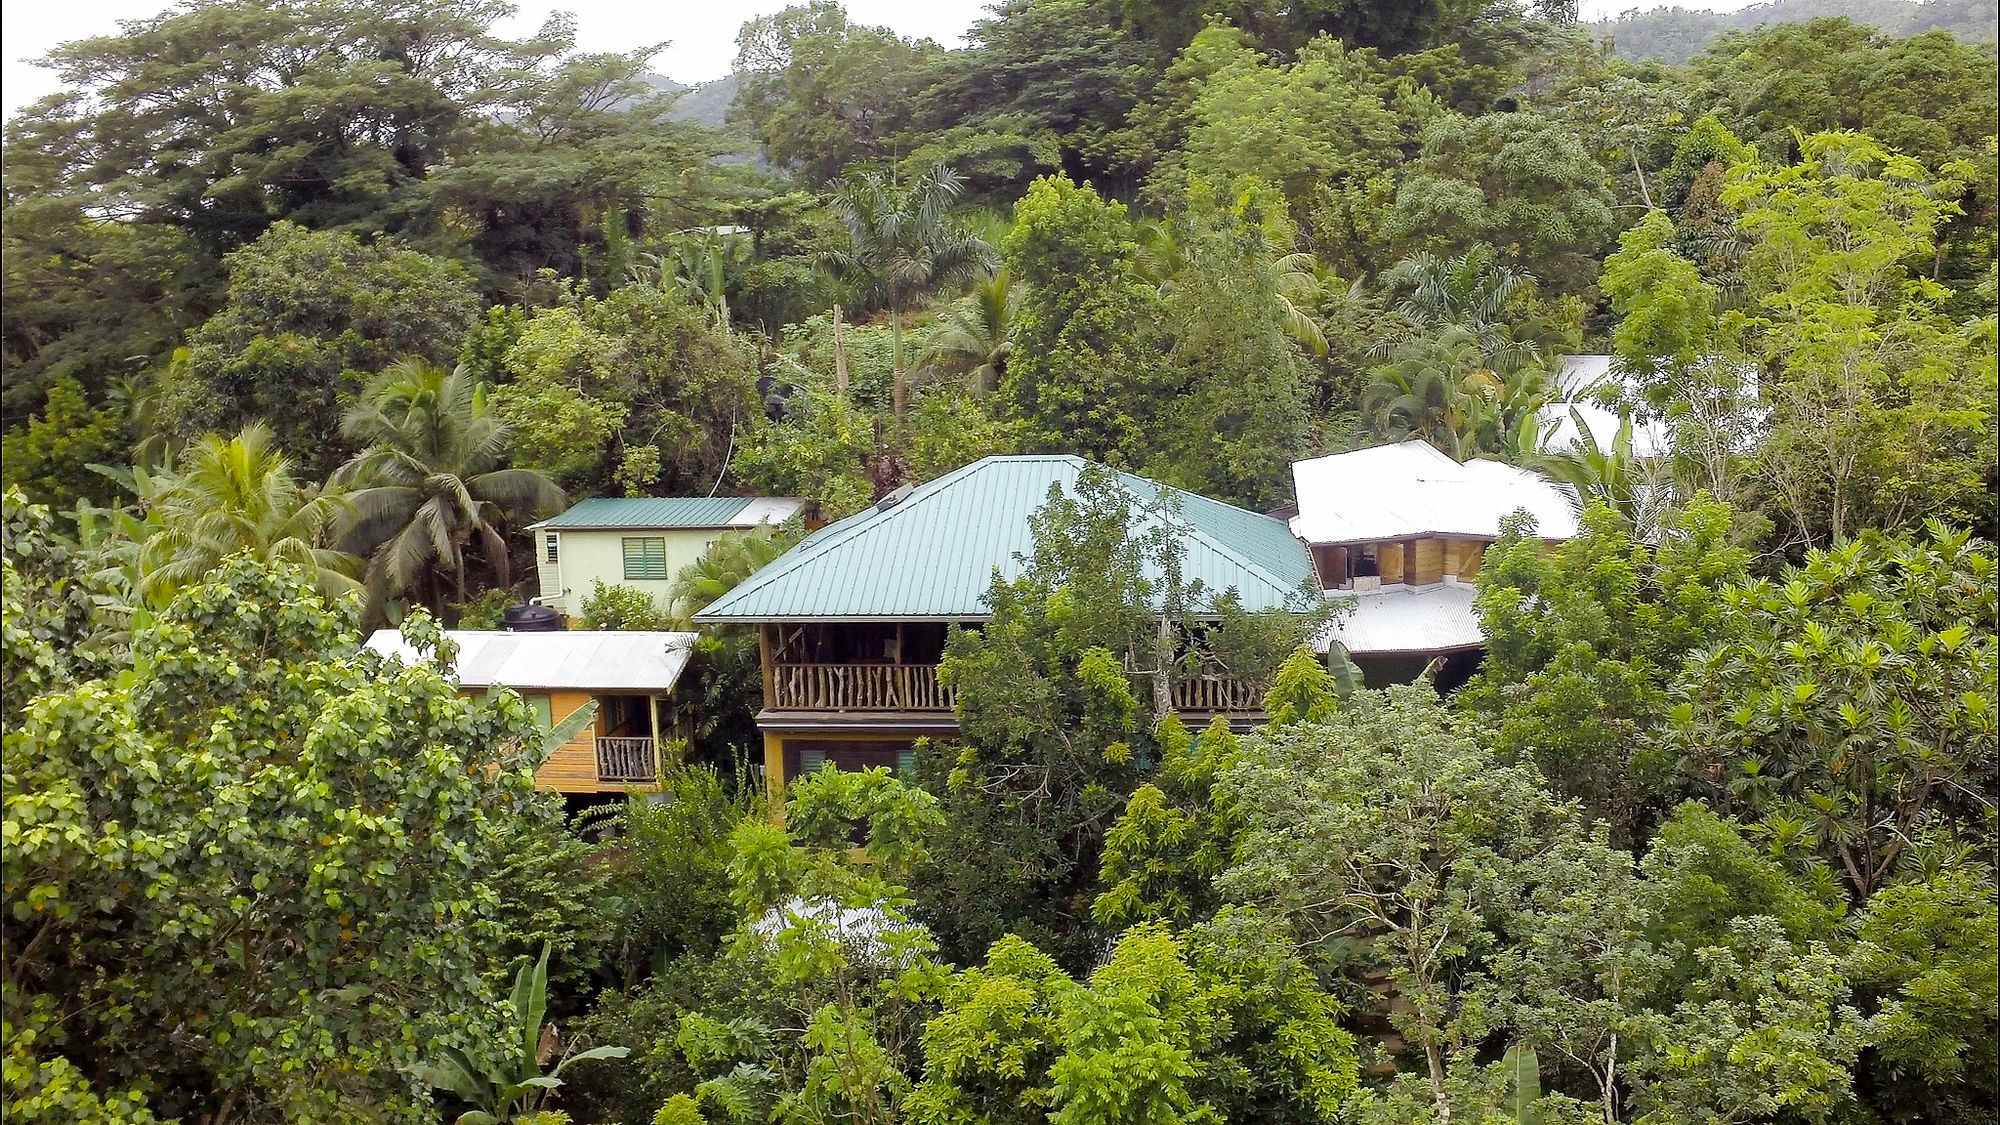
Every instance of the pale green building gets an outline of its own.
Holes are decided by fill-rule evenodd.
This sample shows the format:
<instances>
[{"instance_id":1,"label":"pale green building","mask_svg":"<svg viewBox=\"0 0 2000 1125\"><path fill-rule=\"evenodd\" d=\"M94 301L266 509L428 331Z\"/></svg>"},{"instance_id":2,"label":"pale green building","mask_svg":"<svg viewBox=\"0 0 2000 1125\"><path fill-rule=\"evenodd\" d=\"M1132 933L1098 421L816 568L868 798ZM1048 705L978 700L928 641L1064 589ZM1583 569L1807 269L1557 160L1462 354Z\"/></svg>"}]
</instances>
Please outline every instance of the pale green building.
<instances>
[{"instance_id":1,"label":"pale green building","mask_svg":"<svg viewBox=\"0 0 2000 1125\"><path fill-rule=\"evenodd\" d=\"M595 583L621 584L647 591L665 609L673 580L682 568L699 559L711 544L726 533L782 523L806 510L807 500L781 497L668 497L660 498L596 498L583 501L551 519L529 526L534 538L541 602L569 616L579 614Z\"/></svg>"}]
</instances>

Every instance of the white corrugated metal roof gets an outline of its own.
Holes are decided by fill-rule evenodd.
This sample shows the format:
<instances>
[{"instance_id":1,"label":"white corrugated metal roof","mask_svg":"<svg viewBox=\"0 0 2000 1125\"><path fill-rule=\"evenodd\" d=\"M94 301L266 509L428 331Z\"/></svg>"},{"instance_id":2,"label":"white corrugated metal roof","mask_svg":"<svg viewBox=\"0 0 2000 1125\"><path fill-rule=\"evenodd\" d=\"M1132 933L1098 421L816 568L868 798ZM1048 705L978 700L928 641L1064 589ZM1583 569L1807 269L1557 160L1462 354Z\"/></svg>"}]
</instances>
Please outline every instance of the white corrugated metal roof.
<instances>
[{"instance_id":1,"label":"white corrugated metal roof","mask_svg":"<svg viewBox=\"0 0 2000 1125\"><path fill-rule=\"evenodd\" d=\"M1620 425L1619 407L1631 409L1634 416L1633 452L1643 458L1671 453L1671 435L1666 418L1641 408L1644 396L1638 379L1618 357L1603 353L1562 356L1555 382L1562 399L1538 411L1537 417L1543 427L1542 450L1550 453L1570 451L1583 436L1571 415L1572 407L1583 416L1584 429L1602 451L1611 449ZM1759 400L1759 373L1755 363L1734 363L1725 357L1709 356L1695 362L1699 382L1720 384L1732 380L1738 384L1736 396L1744 413L1738 439L1745 442L1765 428L1767 413Z\"/></svg>"},{"instance_id":2,"label":"white corrugated metal roof","mask_svg":"<svg viewBox=\"0 0 2000 1125\"><path fill-rule=\"evenodd\" d=\"M1475 460L1460 465L1422 440L1413 440L1293 463L1299 514L1290 521L1294 534L1309 543L1319 544L1389 540L1421 535L1452 535L1496 539L1503 518L1525 508L1534 519L1538 537L1567 540L1578 533L1577 511L1568 489L1535 473L1495 461Z\"/></svg>"},{"instance_id":3,"label":"white corrugated metal roof","mask_svg":"<svg viewBox=\"0 0 2000 1125\"><path fill-rule=\"evenodd\" d=\"M1607 354L1580 354L1560 356L1558 372L1555 379L1556 385L1564 398L1574 401L1586 398L1608 383L1622 387L1623 383L1614 373L1615 356Z\"/></svg>"},{"instance_id":4,"label":"white corrugated metal roof","mask_svg":"<svg viewBox=\"0 0 2000 1125\"><path fill-rule=\"evenodd\" d=\"M1566 452L1582 446L1585 432L1600 451L1609 452L1615 445L1622 422L1617 412L1591 401L1552 403L1537 412L1537 420L1542 425L1541 450L1550 453ZM1639 457L1650 457L1670 452L1670 441L1665 420L1655 419L1643 421L1634 418L1633 453ZM1583 422L1583 431L1579 431L1575 420L1580 416Z\"/></svg>"},{"instance_id":5,"label":"white corrugated metal roof","mask_svg":"<svg viewBox=\"0 0 2000 1125\"><path fill-rule=\"evenodd\" d=\"M446 633L459 647L455 670L460 686L612 692L662 693L672 690L686 665L697 634L692 632L576 630L529 632L453 630ZM368 649L413 664L419 657L397 629L381 629L369 636Z\"/></svg>"},{"instance_id":6,"label":"white corrugated metal roof","mask_svg":"<svg viewBox=\"0 0 2000 1125\"><path fill-rule=\"evenodd\" d=\"M1328 594L1329 600L1352 605L1317 641L1316 648L1325 652L1329 639L1338 639L1349 653L1358 655L1454 651L1485 645L1485 640L1475 606L1475 587L1449 583L1415 590L1399 585L1385 585L1380 591L1354 594Z\"/></svg>"},{"instance_id":7,"label":"white corrugated metal roof","mask_svg":"<svg viewBox=\"0 0 2000 1125\"><path fill-rule=\"evenodd\" d=\"M798 514L807 505L805 500L787 497L760 497L752 500L731 520L730 527L742 528L780 524Z\"/></svg>"}]
</instances>

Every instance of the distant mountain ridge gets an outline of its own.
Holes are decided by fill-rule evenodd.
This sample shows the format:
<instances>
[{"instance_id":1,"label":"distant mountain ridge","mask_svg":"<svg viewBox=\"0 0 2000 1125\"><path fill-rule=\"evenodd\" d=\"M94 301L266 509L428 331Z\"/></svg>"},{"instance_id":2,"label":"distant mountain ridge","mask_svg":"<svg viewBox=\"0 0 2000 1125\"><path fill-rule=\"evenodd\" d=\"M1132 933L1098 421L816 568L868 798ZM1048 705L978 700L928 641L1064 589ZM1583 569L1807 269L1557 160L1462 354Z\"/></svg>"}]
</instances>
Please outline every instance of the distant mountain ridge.
<instances>
[{"instance_id":1,"label":"distant mountain ridge","mask_svg":"<svg viewBox=\"0 0 2000 1125\"><path fill-rule=\"evenodd\" d=\"M1617 55L1633 61L1650 60L1681 64L1704 50L1725 32L1831 16L1843 16L1900 37L1941 29L1968 43L1993 42L2000 33L2000 0L1773 0L1733 12L1723 13L1672 7L1635 11L1590 25L1599 35L1611 37Z\"/></svg>"},{"instance_id":2,"label":"distant mountain ridge","mask_svg":"<svg viewBox=\"0 0 2000 1125\"><path fill-rule=\"evenodd\" d=\"M691 86L648 71L639 78L660 93L680 93L668 115L670 120L687 120L720 130L725 124L727 113L737 94L738 80L735 74Z\"/></svg>"}]
</instances>

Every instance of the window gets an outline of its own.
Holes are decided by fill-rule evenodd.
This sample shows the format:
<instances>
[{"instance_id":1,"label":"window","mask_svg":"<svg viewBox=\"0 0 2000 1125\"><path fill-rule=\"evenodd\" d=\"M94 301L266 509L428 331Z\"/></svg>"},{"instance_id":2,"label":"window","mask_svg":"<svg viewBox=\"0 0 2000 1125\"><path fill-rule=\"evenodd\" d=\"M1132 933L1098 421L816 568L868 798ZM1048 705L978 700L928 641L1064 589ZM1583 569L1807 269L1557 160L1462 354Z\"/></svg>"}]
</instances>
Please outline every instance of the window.
<instances>
[{"instance_id":1,"label":"window","mask_svg":"<svg viewBox=\"0 0 2000 1125\"><path fill-rule=\"evenodd\" d=\"M907 781L914 772L916 759L914 745L898 753L895 769L895 773Z\"/></svg>"},{"instance_id":2,"label":"window","mask_svg":"<svg viewBox=\"0 0 2000 1125\"><path fill-rule=\"evenodd\" d=\"M626 580L665 580L670 577L667 573L664 537L628 537L622 539L623 559L623 575Z\"/></svg>"},{"instance_id":3,"label":"window","mask_svg":"<svg viewBox=\"0 0 2000 1125\"><path fill-rule=\"evenodd\" d=\"M1353 575L1357 577L1380 576L1379 544L1368 544L1360 547L1353 563Z\"/></svg>"},{"instance_id":4,"label":"window","mask_svg":"<svg viewBox=\"0 0 2000 1125\"><path fill-rule=\"evenodd\" d=\"M809 776L818 772L826 764L827 756L825 750L814 749L800 751L799 758L799 777Z\"/></svg>"},{"instance_id":5,"label":"window","mask_svg":"<svg viewBox=\"0 0 2000 1125\"><path fill-rule=\"evenodd\" d=\"M550 565L559 562L558 549L559 538L556 532L545 533L545 556L544 561Z\"/></svg>"}]
</instances>

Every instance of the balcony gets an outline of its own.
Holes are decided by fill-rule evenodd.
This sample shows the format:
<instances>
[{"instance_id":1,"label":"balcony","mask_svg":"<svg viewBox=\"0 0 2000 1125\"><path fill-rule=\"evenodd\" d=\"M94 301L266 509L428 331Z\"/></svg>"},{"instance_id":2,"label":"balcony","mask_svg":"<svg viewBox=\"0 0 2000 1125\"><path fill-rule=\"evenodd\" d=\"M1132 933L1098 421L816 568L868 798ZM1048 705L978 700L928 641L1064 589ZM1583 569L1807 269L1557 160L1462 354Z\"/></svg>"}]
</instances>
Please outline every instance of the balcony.
<instances>
[{"instance_id":1,"label":"balcony","mask_svg":"<svg viewBox=\"0 0 2000 1125\"><path fill-rule=\"evenodd\" d=\"M955 693L939 684L936 666L915 664L804 664L773 664L771 709L784 710L839 711L951 711Z\"/></svg>"},{"instance_id":2,"label":"balcony","mask_svg":"<svg viewBox=\"0 0 2000 1125\"><path fill-rule=\"evenodd\" d=\"M1172 686L1172 700L1175 711L1198 713L1247 714L1262 711L1264 691L1260 686L1230 677L1214 675L1179 678ZM1144 706L1153 699L1153 680L1150 674L1136 673L1132 675L1132 691Z\"/></svg>"},{"instance_id":3,"label":"balcony","mask_svg":"<svg viewBox=\"0 0 2000 1125\"><path fill-rule=\"evenodd\" d=\"M772 665L772 694L767 706L778 711L952 711L956 693L939 683L935 665L793 663ZM1181 712L1243 714L1262 710L1263 689L1257 685L1217 674L1178 679L1173 686L1173 706ZM1150 674L1132 675L1133 694L1145 705L1152 700L1153 683Z\"/></svg>"},{"instance_id":4,"label":"balcony","mask_svg":"<svg viewBox=\"0 0 2000 1125\"><path fill-rule=\"evenodd\" d=\"M653 783L658 780L658 765L654 740L650 737L629 737L612 736L595 738L598 780L609 782Z\"/></svg>"}]
</instances>

